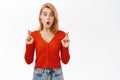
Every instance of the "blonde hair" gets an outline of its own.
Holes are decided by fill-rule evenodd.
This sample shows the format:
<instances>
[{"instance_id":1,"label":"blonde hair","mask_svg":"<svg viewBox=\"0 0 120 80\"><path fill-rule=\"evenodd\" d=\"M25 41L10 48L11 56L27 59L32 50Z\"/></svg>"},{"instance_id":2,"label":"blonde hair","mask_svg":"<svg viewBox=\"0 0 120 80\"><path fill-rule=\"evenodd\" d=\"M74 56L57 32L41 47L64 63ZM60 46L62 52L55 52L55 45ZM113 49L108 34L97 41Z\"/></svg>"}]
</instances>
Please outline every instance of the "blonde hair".
<instances>
[{"instance_id":1,"label":"blonde hair","mask_svg":"<svg viewBox=\"0 0 120 80\"><path fill-rule=\"evenodd\" d=\"M54 14L54 21L52 27L50 29L52 33L56 33L58 29L58 14L56 8L50 3L46 3L42 5L39 15L39 22L40 24L39 31L43 30L43 25L40 18L42 11L44 8L48 8L52 10Z\"/></svg>"}]
</instances>

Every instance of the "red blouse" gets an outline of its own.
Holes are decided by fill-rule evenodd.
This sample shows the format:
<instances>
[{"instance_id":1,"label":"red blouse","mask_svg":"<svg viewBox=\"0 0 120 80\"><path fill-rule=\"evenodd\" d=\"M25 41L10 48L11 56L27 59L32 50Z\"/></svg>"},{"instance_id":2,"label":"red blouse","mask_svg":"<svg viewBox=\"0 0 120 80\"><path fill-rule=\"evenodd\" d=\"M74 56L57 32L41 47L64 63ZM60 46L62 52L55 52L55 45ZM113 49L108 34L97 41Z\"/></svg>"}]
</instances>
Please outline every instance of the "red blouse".
<instances>
[{"instance_id":1,"label":"red blouse","mask_svg":"<svg viewBox=\"0 0 120 80\"><path fill-rule=\"evenodd\" d=\"M26 44L26 47L25 54L24 58L27 64L31 64L33 62L34 58L34 49L36 52L36 57L35 64L35 68L61 68L61 65L60 60L65 64L67 64L70 58L69 51L68 47L63 47L61 43L61 41L65 36L65 32L58 30L57 32L50 42L48 43L43 39L39 31L35 31L31 32L30 36L31 35L34 39L34 42L31 44Z\"/></svg>"}]
</instances>

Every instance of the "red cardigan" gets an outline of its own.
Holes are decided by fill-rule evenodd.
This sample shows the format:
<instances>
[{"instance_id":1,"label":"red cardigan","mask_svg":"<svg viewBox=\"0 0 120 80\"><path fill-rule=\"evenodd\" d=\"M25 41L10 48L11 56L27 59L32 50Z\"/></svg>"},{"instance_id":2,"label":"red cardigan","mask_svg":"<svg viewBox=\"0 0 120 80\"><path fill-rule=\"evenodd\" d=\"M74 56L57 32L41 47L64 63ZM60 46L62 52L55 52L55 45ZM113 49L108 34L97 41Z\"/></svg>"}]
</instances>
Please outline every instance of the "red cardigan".
<instances>
[{"instance_id":1,"label":"red cardigan","mask_svg":"<svg viewBox=\"0 0 120 80\"><path fill-rule=\"evenodd\" d=\"M25 54L24 58L27 64L31 64L33 62L34 58L34 49L36 52L36 57L35 64L35 68L61 68L61 65L60 60L65 64L67 64L70 58L69 51L68 47L63 47L61 43L61 41L65 36L65 32L58 30L57 32L51 41L48 43L43 39L39 31L35 31L31 32L30 36L31 35L34 39L34 42L31 44L26 44L26 47Z\"/></svg>"}]
</instances>

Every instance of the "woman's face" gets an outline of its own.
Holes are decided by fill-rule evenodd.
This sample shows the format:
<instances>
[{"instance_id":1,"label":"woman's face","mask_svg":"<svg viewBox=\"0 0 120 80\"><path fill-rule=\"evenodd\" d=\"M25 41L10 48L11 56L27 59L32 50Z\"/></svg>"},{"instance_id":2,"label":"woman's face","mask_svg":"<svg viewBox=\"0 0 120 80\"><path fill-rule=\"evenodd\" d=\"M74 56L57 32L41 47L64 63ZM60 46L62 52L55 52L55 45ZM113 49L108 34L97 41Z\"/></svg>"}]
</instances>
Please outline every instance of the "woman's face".
<instances>
[{"instance_id":1,"label":"woman's face","mask_svg":"<svg viewBox=\"0 0 120 80\"><path fill-rule=\"evenodd\" d=\"M48 8L44 8L42 11L41 16L40 14L40 18L44 28L46 28L50 29L50 26L51 28L54 22L54 14L52 10Z\"/></svg>"}]
</instances>

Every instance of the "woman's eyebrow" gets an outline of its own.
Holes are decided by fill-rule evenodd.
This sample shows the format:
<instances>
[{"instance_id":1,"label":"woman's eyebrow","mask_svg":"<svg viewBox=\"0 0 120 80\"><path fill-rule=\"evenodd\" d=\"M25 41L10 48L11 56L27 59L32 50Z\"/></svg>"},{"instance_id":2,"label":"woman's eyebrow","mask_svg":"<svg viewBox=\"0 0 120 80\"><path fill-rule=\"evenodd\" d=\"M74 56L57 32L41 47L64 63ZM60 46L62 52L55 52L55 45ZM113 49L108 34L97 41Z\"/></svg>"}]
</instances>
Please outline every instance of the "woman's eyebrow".
<instances>
[{"instance_id":1,"label":"woman's eyebrow","mask_svg":"<svg viewBox=\"0 0 120 80\"><path fill-rule=\"evenodd\" d=\"M54 14L54 12L50 12L50 14ZM42 12L43 14L48 12Z\"/></svg>"},{"instance_id":2,"label":"woman's eyebrow","mask_svg":"<svg viewBox=\"0 0 120 80\"><path fill-rule=\"evenodd\" d=\"M48 13L46 12L41 12L44 13Z\"/></svg>"},{"instance_id":3,"label":"woman's eyebrow","mask_svg":"<svg viewBox=\"0 0 120 80\"><path fill-rule=\"evenodd\" d=\"M53 14L55 13L53 12L49 12Z\"/></svg>"}]
</instances>

